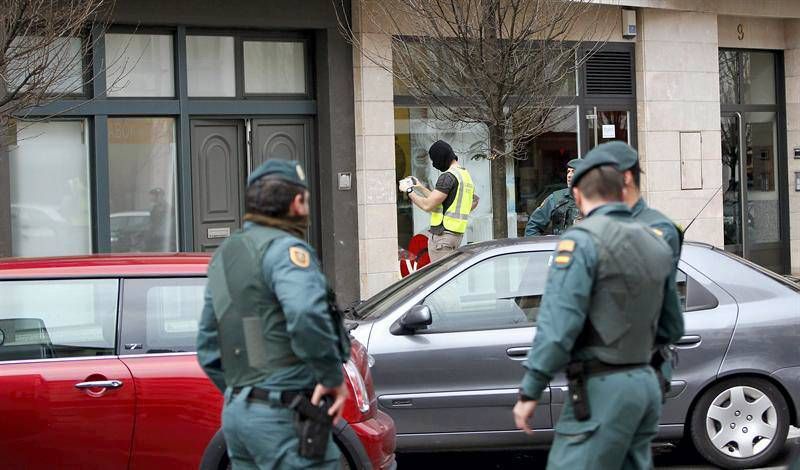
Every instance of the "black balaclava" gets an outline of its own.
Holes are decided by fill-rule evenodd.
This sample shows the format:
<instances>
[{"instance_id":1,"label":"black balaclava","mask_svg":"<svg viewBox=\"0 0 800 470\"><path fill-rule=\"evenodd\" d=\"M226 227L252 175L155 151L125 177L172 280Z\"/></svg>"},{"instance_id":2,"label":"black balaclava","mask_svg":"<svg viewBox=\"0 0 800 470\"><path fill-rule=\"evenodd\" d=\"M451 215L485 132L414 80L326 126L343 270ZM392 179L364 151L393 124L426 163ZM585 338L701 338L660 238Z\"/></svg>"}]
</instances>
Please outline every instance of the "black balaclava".
<instances>
[{"instance_id":1,"label":"black balaclava","mask_svg":"<svg viewBox=\"0 0 800 470\"><path fill-rule=\"evenodd\" d=\"M432 161L433 167L442 172L444 172L448 170L453 160L458 160L451 146L442 140L438 140L429 148L429 155Z\"/></svg>"}]
</instances>

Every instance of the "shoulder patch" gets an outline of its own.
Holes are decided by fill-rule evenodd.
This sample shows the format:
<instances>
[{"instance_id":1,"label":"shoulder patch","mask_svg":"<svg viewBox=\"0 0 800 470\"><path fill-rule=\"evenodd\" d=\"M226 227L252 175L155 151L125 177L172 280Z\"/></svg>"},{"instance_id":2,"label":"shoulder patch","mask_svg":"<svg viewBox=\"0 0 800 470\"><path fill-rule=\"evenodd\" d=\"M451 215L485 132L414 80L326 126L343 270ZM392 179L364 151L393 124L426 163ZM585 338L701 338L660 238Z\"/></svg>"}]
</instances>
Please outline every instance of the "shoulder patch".
<instances>
[{"instance_id":1,"label":"shoulder patch","mask_svg":"<svg viewBox=\"0 0 800 470\"><path fill-rule=\"evenodd\" d=\"M555 257L554 262L554 264L558 267L564 268L568 266L571 262L573 258L571 254L567 253L568 254L559 254Z\"/></svg>"},{"instance_id":2,"label":"shoulder patch","mask_svg":"<svg viewBox=\"0 0 800 470\"><path fill-rule=\"evenodd\" d=\"M557 246L557 247L556 251L560 253L561 252L568 252L570 253L574 251L575 247L575 242L576 241L567 239L565 240L561 240Z\"/></svg>"},{"instance_id":3,"label":"shoulder patch","mask_svg":"<svg viewBox=\"0 0 800 470\"><path fill-rule=\"evenodd\" d=\"M289 248L289 256L292 263L301 268L306 268L310 266L310 253L302 247L294 246Z\"/></svg>"}]
</instances>

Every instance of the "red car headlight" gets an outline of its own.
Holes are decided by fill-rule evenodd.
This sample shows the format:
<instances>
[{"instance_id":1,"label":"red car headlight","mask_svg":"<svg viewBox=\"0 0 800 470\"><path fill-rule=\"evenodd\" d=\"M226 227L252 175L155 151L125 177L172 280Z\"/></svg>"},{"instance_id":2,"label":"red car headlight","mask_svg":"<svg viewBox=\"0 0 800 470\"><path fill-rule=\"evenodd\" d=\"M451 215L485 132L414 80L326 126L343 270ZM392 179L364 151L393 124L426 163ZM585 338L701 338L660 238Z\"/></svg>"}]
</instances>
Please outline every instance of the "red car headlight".
<instances>
[{"instance_id":1,"label":"red car headlight","mask_svg":"<svg viewBox=\"0 0 800 470\"><path fill-rule=\"evenodd\" d=\"M352 360L348 360L344 365L344 369L351 385L351 389L358 409L361 413L366 413L369 411L370 407L369 397L365 383L356 365Z\"/></svg>"}]
</instances>

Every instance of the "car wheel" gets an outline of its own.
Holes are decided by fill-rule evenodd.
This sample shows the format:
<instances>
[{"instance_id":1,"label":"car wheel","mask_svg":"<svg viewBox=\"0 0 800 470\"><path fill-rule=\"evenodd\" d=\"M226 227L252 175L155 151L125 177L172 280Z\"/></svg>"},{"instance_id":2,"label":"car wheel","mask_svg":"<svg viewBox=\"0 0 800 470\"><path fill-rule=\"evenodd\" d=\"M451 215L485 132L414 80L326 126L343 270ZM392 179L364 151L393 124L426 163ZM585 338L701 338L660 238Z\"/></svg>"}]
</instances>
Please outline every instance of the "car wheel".
<instances>
[{"instance_id":1,"label":"car wheel","mask_svg":"<svg viewBox=\"0 0 800 470\"><path fill-rule=\"evenodd\" d=\"M709 388L698 402L693 412L690 429L692 441L699 452L705 459L724 468L748 468L761 466L775 458L785 445L789 426L789 412L787 404L781 392L772 384L766 380L755 378L738 378L724 381Z\"/></svg>"}]
</instances>

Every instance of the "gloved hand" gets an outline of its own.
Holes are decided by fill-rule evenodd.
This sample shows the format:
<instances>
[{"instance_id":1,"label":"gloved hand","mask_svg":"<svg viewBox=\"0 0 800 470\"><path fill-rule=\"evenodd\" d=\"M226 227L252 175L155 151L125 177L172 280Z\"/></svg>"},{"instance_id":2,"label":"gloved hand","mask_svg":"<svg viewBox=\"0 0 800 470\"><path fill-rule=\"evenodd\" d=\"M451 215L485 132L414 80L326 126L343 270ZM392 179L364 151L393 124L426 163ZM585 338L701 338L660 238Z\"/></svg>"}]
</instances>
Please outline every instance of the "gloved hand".
<instances>
[{"instance_id":1,"label":"gloved hand","mask_svg":"<svg viewBox=\"0 0 800 470\"><path fill-rule=\"evenodd\" d=\"M398 190L401 192L405 193L413 186L412 182L410 178L405 178L401 180L400 180L398 184Z\"/></svg>"}]
</instances>

